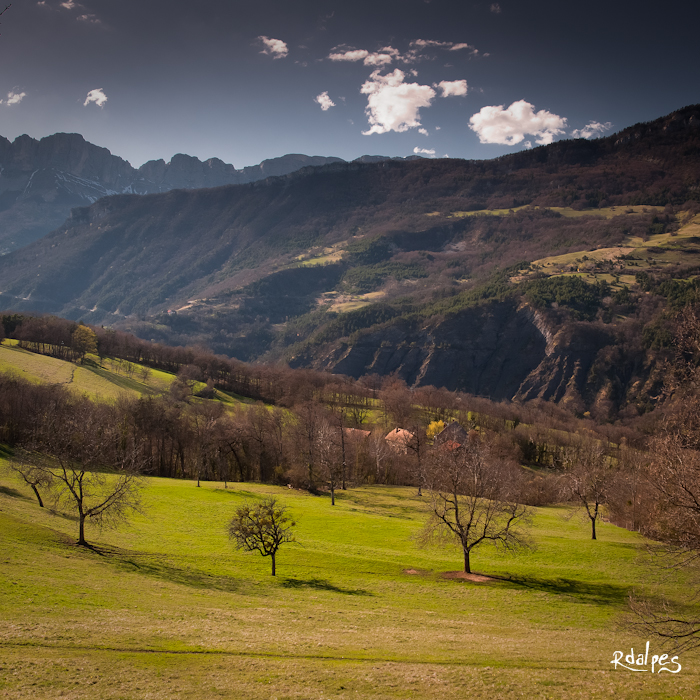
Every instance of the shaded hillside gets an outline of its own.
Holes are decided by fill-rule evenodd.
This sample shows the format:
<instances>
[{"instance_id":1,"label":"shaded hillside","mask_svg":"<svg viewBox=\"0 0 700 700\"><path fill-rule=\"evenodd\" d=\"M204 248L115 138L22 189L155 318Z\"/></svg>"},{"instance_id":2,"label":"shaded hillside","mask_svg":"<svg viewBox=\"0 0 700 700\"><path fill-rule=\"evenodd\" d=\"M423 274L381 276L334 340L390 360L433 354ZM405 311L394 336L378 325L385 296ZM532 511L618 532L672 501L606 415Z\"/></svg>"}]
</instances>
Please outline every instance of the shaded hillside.
<instances>
[{"instance_id":1,"label":"shaded hillside","mask_svg":"<svg viewBox=\"0 0 700 700\"><path fill-rule=\"evenodd\" d=\"M641 390L651 376L639 330L666 305L662 294L653 309L642 297L625 305L614 299L636 284L635 274L644 269L656 275L659 261L675 266L673 275L693 279L689 267L700 262L696 236L677 231L691 220L700 198L700 107L691 107L598 141L565 141L490 161L420 160L411 162L337 163L247 185L149 195L115 195L74 211L65 225L40 241L0 259L0 307L52 312L97 323L111 323L164 343L206 343L216 352L248 360L262 357L351 374L397 372L412 384L437 384L498 397L537 396L593 407L646 401ZM610 348L619 345L623 319L636 324L623 373L616 371ZM582 275L587 288L534 288L538 280L553 275ZM643 249L637 263L627 259L634 248L660 236L663 242ZM576 323L612 324L614 330L573 329ZM538 326L531 318L538 308L546 312Z\"/></svg>"},{"instance_id":2,"label":"shaded hillside","mask_svg":"<svg viewBox=\"0 0 700 700\"><path fill-rule=\"evenodd\" d=\"M21 247L45 235L63 223L73 207L89 204L104 196L122 193L147 193L162 192L177 188L188 189L253 182L267 177L283 175L305 167L343 161L337 158L291 154L239 170L215 157L204 161L182 154L175 155L169 163L161 160L147 162L138 169L102 148L85 141L81 135L60 133L37 140L23 134L12 142L0 137L0 255Z\"/></svg>"}]
</instances>

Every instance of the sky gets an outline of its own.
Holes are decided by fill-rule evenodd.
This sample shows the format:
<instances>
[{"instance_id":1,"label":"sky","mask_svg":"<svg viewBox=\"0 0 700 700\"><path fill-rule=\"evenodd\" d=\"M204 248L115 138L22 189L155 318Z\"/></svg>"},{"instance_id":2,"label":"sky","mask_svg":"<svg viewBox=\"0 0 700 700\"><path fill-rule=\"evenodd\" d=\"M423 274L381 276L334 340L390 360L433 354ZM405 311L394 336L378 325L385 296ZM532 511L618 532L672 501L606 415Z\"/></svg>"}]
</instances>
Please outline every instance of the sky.
<instances>
[{"instance_id":1,"label":"sky","mask_svg":"<svg viewBox=\"0 0 700 700\"><path fill-rule=\"evenodd\" d=\"M139 166L146 161L186 153L203 159L217 157L239 168L291 152L355 159L363 154L487 159L567 138L597 138L700 101L700 42L696 39L700 6L691 0L647 3L615 0L578 2L513 0L494 2L475 0L196 0L15 0L0 18L0 135L12 140L25 132L36 139L58 132L74 132Z\"/></svg>"}]
</instances>

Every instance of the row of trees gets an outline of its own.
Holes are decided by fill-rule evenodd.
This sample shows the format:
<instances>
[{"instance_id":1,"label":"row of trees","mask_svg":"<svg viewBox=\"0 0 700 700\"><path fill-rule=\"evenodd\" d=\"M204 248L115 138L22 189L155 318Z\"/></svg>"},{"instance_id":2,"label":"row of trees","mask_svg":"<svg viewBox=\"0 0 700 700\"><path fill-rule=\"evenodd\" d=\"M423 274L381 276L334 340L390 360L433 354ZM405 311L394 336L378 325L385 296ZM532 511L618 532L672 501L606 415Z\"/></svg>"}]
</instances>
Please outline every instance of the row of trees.
<instances>
[{"instance_id":1,"label":"row of trees","mask_svg":"<svg viewBox=\"0 0 700 700\"><path fill-rule=\"evenodd\" d=\"M603 514L666 543L670 552L686 564L700 551L700 401L700 314L688 308L678 323L676 361L668 366L662 427L643 451L640 436L618 427L599 427L596 433L554 405L503 406L427 387L413 392L397 379L366 378L361 382L281 369L290 376L288 387L299 387L285 408L255 404L230 412L221 403L192 401L190 393L195 379L211 380L217 358L203 354L203 360L177 364L179 375L172 392L162 396L98 405L56 386L37 386L12 377L0 376L0 440L16 447L18 471L42 503L42 495L72 504L78 516L80 544L85 544L85 523L117 519L138 506L139 473L202 479L251 480L293 484L313 491L328 489L333 504L336 490L358 481L412 484L429 495L432 515L424 536L429 539L441 533L456 539L464 550L465 570L471 569L471 551L487 540L508 548L525 544L521 527L528 519L527 503L541 504L569 498L580 504L590 522L592 538L597 538L596 524ZM436 423L456 417L469 429L469 438L458 444L431 445ZM406 438L401 451L384 439L389 426L401 427ZM527 451L535 451L540 469L529 472L519 468ZM700 632L700 622L685 621L691 639ZM179 349L183 359L198 360L196 351ZM359 431L357 425L375 430Z\"/></svg>"}]
</instances>

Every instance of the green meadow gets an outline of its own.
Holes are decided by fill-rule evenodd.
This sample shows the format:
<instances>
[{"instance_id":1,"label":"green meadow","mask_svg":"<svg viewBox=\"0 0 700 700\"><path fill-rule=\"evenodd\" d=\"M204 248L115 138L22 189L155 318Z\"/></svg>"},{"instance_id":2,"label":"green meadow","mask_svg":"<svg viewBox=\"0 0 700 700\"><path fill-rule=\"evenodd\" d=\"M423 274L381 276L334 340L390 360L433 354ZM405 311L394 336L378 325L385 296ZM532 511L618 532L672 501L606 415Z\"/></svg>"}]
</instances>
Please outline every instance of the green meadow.
<instances>
[{"instance_id":1,"label":"green meadow","mask_svg":"<svg viewBox=\"0 0 700 700\"><path fill-rule=\"evenodd\" d=\"M95 355L89 355L85 364L79 365L59 359L30 352L17 346L16 341L6 340L0 342L0 372L16 376L34 383L61 384L78 394L85 395L93 400L113 402L121 397L136 398L166 393L176 378L174 374L113 358L99 358ZM237 405L255 403L250 399L217 389L214 393L214 400L230 408ZM202 382L194 382L193 391L198 391L207 385ZM203 403L209 400L194 398L194 402Z\"/></svg>"},{"instance_id":2,"label":"green meadow","mask_svg":"<svg viewBox=\"0 0 700 700\"><path fill-rule=\"evenodd\" d=\"M357 487L341 493L334 508L327 497L279 487L245 483L229 485L149 478L144 481L142 512L117 530L88 530L94 550L76 547L77 523L70 517L39 508L28 489L5 470L0 475L0 697L11 698L436 698L699 698L700 682L696 654L681 654L681 673L655 675L612 668L613 651L643 650L646 638L623 626L630 592L682 601L689 581L651 566L645 542L636 534L602 522L598 541L591 541L587 524L565 507L536 509L532 529L533 550L508 556L484 547L473 555L473 569L489 577L479 582L444 576L461 568L461 553L456 547L418 548L414 538L425 519L426 499L403 487ZM278 554L278 576L270 577L270 559L232 549L225 528L237 504L278 494L298 522L296 543L284 545ZM652 654L660 652L652 639Z\"/></svg>"}]
</instances>

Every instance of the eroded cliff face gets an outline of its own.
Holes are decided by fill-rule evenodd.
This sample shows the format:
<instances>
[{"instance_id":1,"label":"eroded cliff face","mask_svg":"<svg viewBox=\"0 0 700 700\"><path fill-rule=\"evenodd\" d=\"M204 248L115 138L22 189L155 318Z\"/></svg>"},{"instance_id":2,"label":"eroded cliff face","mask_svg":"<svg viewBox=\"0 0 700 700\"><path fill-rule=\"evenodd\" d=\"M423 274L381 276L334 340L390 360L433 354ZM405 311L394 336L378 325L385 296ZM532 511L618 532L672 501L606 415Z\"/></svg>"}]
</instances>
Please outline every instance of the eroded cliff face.
<instances>
[{"instance_id":1,"label":"eroded cliff face","mask_svg":"<svg viewBox=\"0 0 700 700\"><path fill-rule=\"evenodd\" d=\"M422 324L391 323L362 335L353 343L339 342L328 347L321 354L296 356L289 364L294 367L312 367L355 377L375 373L384 376L395 373L411 386L434 385L500 400L509 399L520 401L538 398L564 404L580 412L590 410L603 418L626 403L641 401L650 387L650 375L653 365L645 361L643 349L622 350L612 331L592 323L556 320L523 304L500 302L469 309L446 319L431 319Z\"/></svg>"},{"instance_id":2,"label":"eroded cliff face","mask_svg":"<svg viewBox=\"0 0 700 700\"><path fill-rule=\"evenodd\" d=\"M292 366L311 366L356 377L373 373L384 375L395 373L412 386L431 385L502 399L514 397L525 378L537 368L546 355L547 339L535 322L532 310L506 302L478 307L447 318L432 318L422 324L396 323L363 335L352 345L342 343L334 346L316 360L301 356L292 361Z\"/></svg>"}]
</instances>

